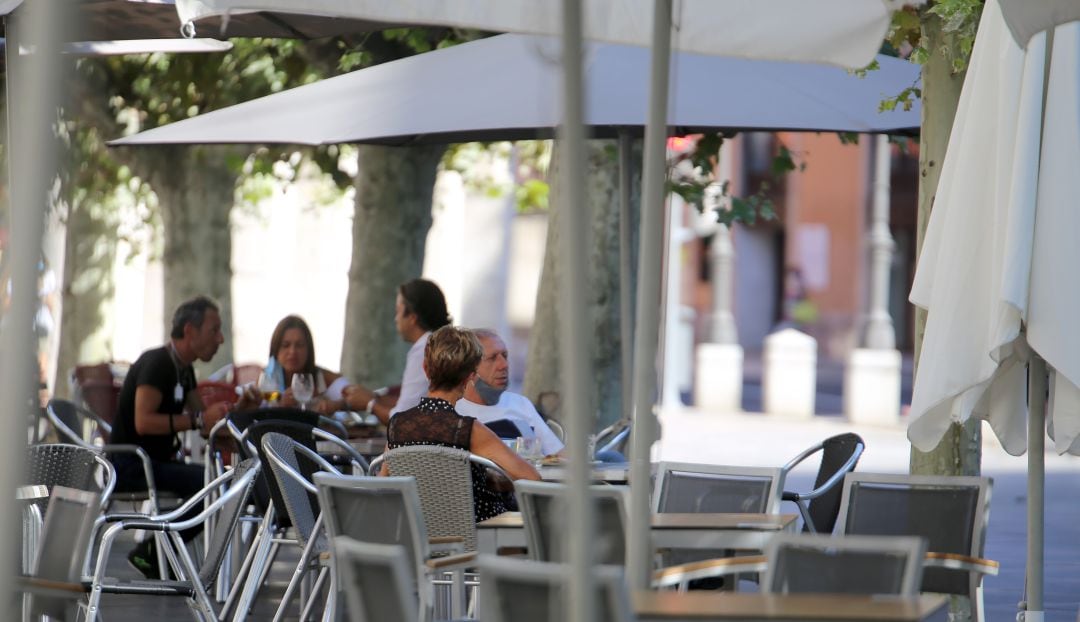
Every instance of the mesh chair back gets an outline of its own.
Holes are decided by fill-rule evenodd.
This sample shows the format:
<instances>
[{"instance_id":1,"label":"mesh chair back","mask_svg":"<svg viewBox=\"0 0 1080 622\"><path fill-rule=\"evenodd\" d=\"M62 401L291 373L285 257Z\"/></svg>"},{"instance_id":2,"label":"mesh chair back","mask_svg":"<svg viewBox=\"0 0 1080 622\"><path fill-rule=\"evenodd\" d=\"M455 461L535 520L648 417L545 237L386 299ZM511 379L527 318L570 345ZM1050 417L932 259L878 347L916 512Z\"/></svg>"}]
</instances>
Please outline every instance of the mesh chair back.
<instances>
[{"instance_id":1,"label":"mesh chair back","mask_svg":"<svg viewBox=\"0 0 1080 622\"><path fill-rule=\"evenodd\" d=\"M43 444L31 446L26 449L26 462L25 485L44 485L51 491L54 487L59 486L101 494L112 489L114 473L107 461L95 450L75 445L61 444ZM46 515L46 499L34 501Z\"/></svg>"},{"instance_id":2,"label":"mesh chair back","mask_svg":"<svg viewBox=\"0 0 1080 622\"><path fill-rule=\"evenodd\" d=\"M988 517L991 482L987 477L878 475L852 473L846 476L841 505L841 532L847 534L870 535L911 535L926 538L928 551L982 557L985 527ZM922 591L972 596L971 578L967 572L938 568L927 568L923 574Z\"/></svg>"},{"instance_id":3,"label":"mesh chair back","mask_svg":"<svg viewBox=\"0 0 1080 622\"><path fill-rule=\"evenodd\" d=\"M780 469L717 466L679 463L659 463L654 500L654 511L664 513L774 513L778 511L783 477Z\"/></svg>"},{"instance_id":4,"label":"mesh chair back","mask_svg":"<svg viewBox=\"0 0 1080 622\"><path fill-rule=\"evenodd\" d=\"M515 483L516 494L525 527L529 553L533 560L548 562L566 562L566 540L573 527L567 523L566 486L562 484L521 480ZM596 485L590 487L590 496L594 504L594 515L597 519L597 529L592 542L595 564L624 565L626 556L625 541L629 489L623 486Z\"/></svg>"},{"instance_id":5,"label":"mesh chair back","mask_svg":"<svg viewBox=\"0 0 1080 622\"><path fill-rule=\"evenodd\" d=\"M329 537L345 536L361 542L402 546L410 563L411 578L415 585L428 555L428 535L424 524L416 481L410 477L374 477L350 476L321 472L313 475L324 512L324 523Z\"/></svg>"},{"instance_id":6,"label":"mesh chair back","mask_svg":"<svg viewBox=\"0 0 1080 622\"><path fill-rule=\"evenodd\" d=\"M354 622L380 622L386 620L398 620L405 621L418 620L418 608L410 577L408 553L401 545L366 544L342 535L333 539L334 554L341 582L341 589L346 595L350 620Z\"/></svg>"},{"instance_id":7,"label":"mesh chair back","mask_svg":"<svg viewBox=\"0 0 1080 622\"><path fill-rule=\"evenodd\" d=\"M551 563L484 556L479 563L481 589L479 593L478 619L494 622L549 622L564 618L566 588L570 573L565 564ZM607 622L628 622L634 618L621 567L609 566L594 566L593 577L596 582L596 620Z\"/></svg>"},{"instance_id":8,"label":"mesh chair back","mask_svg":"<svg viewBox=\"0 0 1080 622\"><path fill-rule=\"evenodd\" d=\"M262 452L261 443L262 435L269 431L274 431L282 433L314 450L315 444L311 431L318 423L318 413L286 408L269 408L242 413L230 413L229 418L234 427L245 436L256 447L256 456L251 456L243 439L237 438L238 451L245 458L258 457L262 464L267 464L266 456ZM287 527L292 524L283 499L269 480L270 474L265 468L257 478L253 498L257 507L263 512L272 504L275 509L279 527ZM301 473L310 478L314 469L307 460L301 460Z\"/></svg>"},{"instance_id":9,"label":"mesh chair back","mask_svg":"<svg viewBox=\"0 0 1080 622\"><path fill-rule=\"evenodd\" d=\"M908 536L872 537L857 536L835 537L824 535L796 534L778 534L767 546L768 567L762 588L764 592L781 593L835 593L877 595L899 595L912 596L917 592L922 573L922 560L925 553L925 541L921 538Z\"/></svg>"},{"instance_id":10,"label":"mesh chair back","mask_svg":"<svg viewBox=\"0 0 1080 622\"><path fill-rule=\"evenodd\" d=\"M855 453L858 447L864 444L862 438L853 433L846 433L828 438L824 441L819 469L813 488L818 489L843 468ZM835 526L839 511L842 494L842 486L833 486L818 497L811 500L808 505L808 512L818 533L831 533ZM850 468L854 469L855 463Z\"/></svg>"},{"instance_id":11,"label":"mesh chair back","mask_svg":"<svg viewBox=\"0 0 1080 622\"><path fill-rule=\"evenodd\" d=\"M415 478L428 537L456 536L465 538L466 551L476 551L476 535L472 483L472 471L468 451L433 445L418 445L395 448L386 453L385 463L391 476Z\"/></svg>"},{"instance_id":12,"label":"mesh chair back","mask_svg":"<svg viewBox=\"0 0 1080 622\"><path fill-rule=\"evenodd\" d=\"M210 589L218 577L218 572L223 562L240 517L248 503L256 478L243 478L249 471L259 468L259 463L251 459L243 461L231 470L233 486L243 486L243 490L226 502L218 512L206 551L205 557L198 577L206 589Z\"/></svg>"},{"instance_id":13,"label":"mesh chair back","mask_svg":"<svg viewBox=\"0 0 1080 622\"><path fill-rule=\"evenodd\" d=\"M297 441L287 435L274 431L266 431L262 436L259 445L262 453L266 454L272 476L268 478L271 493L279 495L284 506L285 513L295 528L301 545L305 546L315 531L315 525L319 510L317 498L313 503L313 497L304 486L293 474L282 468L278 462L268 458L272 455L309 481L310 475L304 473L301 462L311 462L298 455L295 449ZM309 465L307 470L310 474L313 470Z\"/></svg>"},{"instance_id":14,"label":"mesh chair back","mask_svg":"<svg viewBox=\"0 0 1080 622\"><path fill-rule=\"evenodd\" d=\"M75 444L86 447L93 446L99 438L102 444L107 444L111 433L111 426L103 419L92 412L78 406L73 402L66 400L56 398L50 399L46 407L46 414L55 429L63 442Z\"/></svg>"}]
</instances>

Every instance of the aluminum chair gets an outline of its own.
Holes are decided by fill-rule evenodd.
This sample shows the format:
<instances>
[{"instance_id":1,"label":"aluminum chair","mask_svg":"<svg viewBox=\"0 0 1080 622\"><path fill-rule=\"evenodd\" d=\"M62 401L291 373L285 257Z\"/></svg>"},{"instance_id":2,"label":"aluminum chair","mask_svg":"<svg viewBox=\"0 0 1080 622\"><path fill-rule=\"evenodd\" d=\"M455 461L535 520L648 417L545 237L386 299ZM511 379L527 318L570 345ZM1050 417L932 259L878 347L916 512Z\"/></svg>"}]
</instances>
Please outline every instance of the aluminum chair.
<instances>
[{"instance_id":1,"label":"aluminum chair","mask_svg":"<svg viewBox=\"0 0 1080 622\"><path fill-rule=\"evenodd\" d=\"M385 620L410 621L420 620L415 594L413 590L408 554L404 546L359 542L346 536L338 536L332 542L334 559L342 591L346 594L350 622L381 622Z\"/></svg>"},{"instance_id":2,"label":"aluminum chair","mask_svg":"<svg viewBox=\"0 0 1080 622\"><path fill-rule=\"evenodd\" d=\"M558 483L519 480L514 485L524 525L528 550L531 559L545 562L566 562L566 538L572 527L567 524L566 485ZM625 565L625 549L629 496L629 490L626 486L593 485L589 488L597 518L597 528L592 545L596 564Z\"/></svg>"},{"instance_id":3,"label":"aluminum chair","mask_svg":"<svg viewBox=\"0 0 1080 622\"><path fill-rule=\"evenodd\" d=\"M688 463L661 462L657 466L652 503L654 513L778 513L784 484L784 471L779 468L742 467ZM662 553L662 566L673 566L706 559L730 557L731 552L727 550L683 550L675 549ZM700 587L717 587L714 583Z\"/></svg>"},{"instance_id":4,"label":"aluminum chair","mask_svg":"<svg viewBox=\"0 0 1080 622\"><path fill-rule=\"evenodd\" d=\"M983 621L982 579L985 574L997 575L999 563L982 558L993 482L987 477L893 475L850 473L845 478L837 530L841 534L874 535L910 535L926 538L928 551L920 591L966 596L971 600L972 618Z\"/></svg>"},{"instance_id":5,"label":"aluminum chair","mask_svg":"<svg viewBox=\"0 0 1080 622\"><path fill-rule=\"evenodd\" d=\"M677 587L684 591L690 581L748 573L765 573L762 588L763 593L819 593L914 596L917 592L922 575L926 544L923 538L912 536L833 536L806 533L776 534L765 548L764 555L708 560L662 569L654 573L653 587Z\"/></svg>"},{"instance_id":6,"label":"aluminum chair","mask_svg":"<svg viewBox=\"0 0 1080 622\"><path fill-rule=\"evenodd\" d=\"M562 618L565 605L563 595L567 593L569 570L566 564L541 562L484 555L479 561L481 587L479 595L478 618L487 622L548 622ZM617 566L596 566L593 570L593 577L596 582L596 620L603 622L630 622L635 619L633 609L623 576L622 568Z\"/></svg>"},{"instance_id":7,"label":"aluminum chair","mask_svg":"<svg viewBox=\"0 0 1080 622\"><path fill-rule=\"evenodd\" d=\"M401 545L406 550L412 589L417 598L420 621L432 620L435 613L435 585L449 573L453 575L451 594L451 615L456 618L462 615L464 608L464 570L475 563L476 553L463 553L432 557L438 547L444 551L460 545L463 539L452 537L429 540L416 482L412 477L358 477L319 472L314 475L328 535L331 539L341 536L368 543Z\"/></svg>"},{"instance_id":8,"label":"aluminum chair","mask_svg":"<svg viewBox=\"0 0 1080 622\"><path fill-rule=\"evenodd\" d=\"M94 522L101 512L101 498L99 493L56 485L51 492L39 546L27 576L19 579L20 590L24 595L24 615L46 615L53 619L76 620L76 605L87 593L81 580L86 554L91 543Z\"/></svg>"},{"instance_id":9,"label":"aluminum chair","mask_svg":"<svg viewBox=\"0 0 1080 622\"><path fill-rule=\"evenodd\" d=\"M247 460L220 476L178 508L163 514L148 516L134 514L122 515L118 514L104 517L109 525L103 536L91 588L87 619L94 620L100 615L100 602L103 594L121 594L186 597L194 617L198 620L219 620L208 592L217 578L219 568L226 555L240 516L249 499L255 478L261 468L257 460ZM179 580L143 580L121 581L106 576L106 568L112 547L118 535L129 530L145 530L162 533L167 536L158 541L168 543L170 560L176 560L175 572ZM211 516L217 517L211 542L200 565L196 565L180 535L181 531L206 523ZM192 509L201 506L212 493L218 493L227 486L225 491L195 516L187 519L182 518Z\"/></svg>"},{"instance_id":10,"label":"aluminum chair","mask_svg":"<svg viewBox=\"0 0 1080 622\"><path fill-rule=\"evenodd\" d=\"M813 488L810 492L783 491L782 501L796 503L804 522L803 531L814 533L832 533L839 513L843 479L846 474L853 471L865 448L865 442L855 433L846 433L831 437L805 450L781 468L785 476L795 468L810 457L820 452L820 464Z\"/></svg>"}]
</instances>

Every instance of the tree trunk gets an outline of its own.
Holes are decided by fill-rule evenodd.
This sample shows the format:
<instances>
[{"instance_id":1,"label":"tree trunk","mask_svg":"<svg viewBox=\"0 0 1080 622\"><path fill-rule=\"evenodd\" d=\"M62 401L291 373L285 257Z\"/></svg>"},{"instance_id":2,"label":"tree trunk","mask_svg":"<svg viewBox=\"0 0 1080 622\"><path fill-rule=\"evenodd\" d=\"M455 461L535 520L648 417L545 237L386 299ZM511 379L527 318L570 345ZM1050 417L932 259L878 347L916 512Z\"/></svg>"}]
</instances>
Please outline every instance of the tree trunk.
<instances>
[{"instance_id":1,"label":"tree trunk","mask_svg":"<svg viewBox=\"0 0 1080 622\"><path fill-rule=\"evenodd\" d=\"M954 73L950 61L942 52L944 38L941 19L924 11L922 21L923 45L933 53L922 68L922 128L920 146L920 178L917 235L917 253L921 248L936 192L938 181L959 99L965 73ZM977 475L981 469L981 420L970 420L965 426L952 425L936 448L930 452L921 452L913 447L911 451L910 470L914 474ZM914 336L916 371L926 324L926 310L916 307Z\"/></svg>"},{"instance_id":2,"label":"tree trunk","mask_svg":"<svg viewBox=\"0 0 1080 622\"><path fill-rule=\"evenodd\" d=\"M234 202L236 176L226 164L228 149L221 147L179 147L143 148L139 153L144 164L143 176L148 180L159 200L164 235L163 264L165 332L168 336L173 311L182 301L197 295L208 295L220 305L225 341L211 362L197 365L200 377L232 361L231 264L231 236L230 215ZM284 292L276 294L268 291L267 295L288 295Z\"/></svg>"},{"instance_id":3,"label":"tree trunk","mask_svg":"<svg viewBox=\"0 0 1080 622\"><path fill-rule=\"evenodd\" d=\"M113 298L115 287L113 270L117 249L115 209L107 204L80 202L72 205L68 213L65 240L65 257L62 279L62 297L56 381L52 391L59 397L71 397L66 375L78 364L106 361L113 358L111 336L113 332Z\"/></svg>"},{"instance_id":4,"label":"tree trunk","mask_svg":"<svg viewBox=\"0 0 1080 622\"><path fill-rule=\"evenodd\" d=\"M600 429L619 419L623 413L621 372L622 350L619 295L620 247L619 177L618 162L613 141L594 141L587 142L586 198L590 215L589 308L594 330L591 351L596 382L590 399L597 411L596 429ZM558 192L552 192L545 257L537 299L534 325L531 332L525 380L525 394L535 401L542 392L560 390L559 353L558 278L562 270L584 268L562 266L557 253L549 251L558 247L558 219L565 216ZM631 228L636 234L640 178L640 150L635 151L632 169ZM550 176L555 180L557 164L554 155Z\"/></svg>"},{"instance_id":5,"label":"tree trunk","mask_svg":"<svg viewBox=\"0 0 1080 622\"><path fill-rule=\"evenodd\" d=\"M353 254L350 269L341 366L343 374L355 381L370 387L398 384L400 380L407 347L396 332L393 319L396 292L400 283L421 276L426 238L432 222L432 199L437 168L445 150L444 146L403 147L359 146L355 213L353 227Z\"/></svg>"}]
</instances>

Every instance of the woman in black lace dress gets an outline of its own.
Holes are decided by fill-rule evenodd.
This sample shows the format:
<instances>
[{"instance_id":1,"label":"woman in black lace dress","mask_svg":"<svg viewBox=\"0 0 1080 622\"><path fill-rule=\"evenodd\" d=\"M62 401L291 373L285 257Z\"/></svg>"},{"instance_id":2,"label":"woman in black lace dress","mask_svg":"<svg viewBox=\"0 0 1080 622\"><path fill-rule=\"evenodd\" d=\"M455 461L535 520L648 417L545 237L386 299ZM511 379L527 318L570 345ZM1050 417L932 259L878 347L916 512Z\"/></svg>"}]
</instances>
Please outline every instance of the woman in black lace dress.
<instances>
[{"instance_id":1,"label":"woman in black lace dress","mask_svg":"<svg viewBox=\"0 0 1080 622\"><path fill-rule=\"evenodd\" d=\"M423 366L430 383L428 393L415 408L392 415L387 432L387 449L411 445L437 445L462 449L493 461L515 480L523 479L540 480L539 473L527 462L515 454L490 430L475 418L459 415L453 406L462 396L468 383L475 381L477 367L484 351L475 336L467 330L446 326L432 333L425 348ZM494 490L489 485L483 468L473 463L472 470L475 520L481 521L514 508L512 493ZM382 474L387 474L385 462Z\"/></svg>"}]
</instances>

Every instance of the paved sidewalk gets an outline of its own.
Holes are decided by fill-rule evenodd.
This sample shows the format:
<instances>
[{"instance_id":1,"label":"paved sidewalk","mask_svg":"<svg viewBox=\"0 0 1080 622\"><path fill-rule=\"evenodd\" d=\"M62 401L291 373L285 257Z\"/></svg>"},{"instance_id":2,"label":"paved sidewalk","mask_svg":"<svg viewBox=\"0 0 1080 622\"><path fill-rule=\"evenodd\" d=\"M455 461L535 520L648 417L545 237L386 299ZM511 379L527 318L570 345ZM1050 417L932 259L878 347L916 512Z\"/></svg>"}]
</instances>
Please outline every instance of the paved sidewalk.
<instances>
[{"instance_id":1,"label":"paved sidewalk","mask_svg":"<svg viewBox=\"0 0 1080 622\"><path fill-rule=\"evenodd\" d=\"M759 413L717 414L686 408L661 413L662 437L655 450L654 459L696 461L753 466L779 466L820 439L851 430L863 437L868 447L857 469L865 472L908 473L909 446L903 426L855 426L836 415L819 415L807 420L768 416ZM995 479L985 555L1002 563L999 576L986 578L984 587L988 621L997 622L1015 620L1017 602L1022 598L1026 552L1026 457L1010 457L1000 447L987 427L983 450L983 473ZM1047 453L1045 589L1046 618L1047 622L1075 622L1080 604L1080 458ZM801 485L811 485L816 465L804 471L797 471L793 478Z\"/></svg>"}]
</instances>

